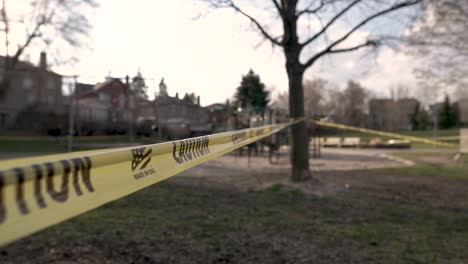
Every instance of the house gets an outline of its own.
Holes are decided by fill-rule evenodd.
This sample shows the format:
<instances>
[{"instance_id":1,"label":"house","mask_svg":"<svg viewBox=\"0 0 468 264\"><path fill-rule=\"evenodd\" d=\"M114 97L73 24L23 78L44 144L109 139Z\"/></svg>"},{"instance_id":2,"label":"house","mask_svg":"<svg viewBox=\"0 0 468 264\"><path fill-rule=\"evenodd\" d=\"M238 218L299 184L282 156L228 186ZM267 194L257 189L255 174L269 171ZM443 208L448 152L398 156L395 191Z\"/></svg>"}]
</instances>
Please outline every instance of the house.
<instances>
[{"instance_id":1,"label":"house","mask_svg":"<svg viewBox=\"0 0 468 264\"><path fill-rule=\"evenodd\" d=\"M396 112L397 116L395 125L397 130L401 131L402 130L412 130L413 128L413 120L419 109L420 105L419 101L413 98L403 98L396 101Z\"/></svg>"},{"instance_id":2,"label":"house","mask_svg":"<svg viewBox=\"0 0 468 264\"><path fill-rule=\"evenodd\" d=\"M177 94L173 97L169 96L167 92L167 86L162 78L159 87L160 87L160 91L153 102L156 116L156 121L160 136L171 138L183 138L191 136L206 134L212 132L212 126L209 120L208 110L200 106L200 97L195 98L192 96L187 95L181 99Z\"/></svg>"},{"instance_id":3,"label":"house","mask_svg":"<svg viewBox=\"0 0 468 264\"><path fill-rule=\"evenodd\" d=\"M82 94L93 91L95 87L96 86L92 84L88 84L76 82L75 87L74 93L77 94Z\"/></svg>"},{"instance_id":4,"label":"house","mask_svg":"<svg viewBox=\"0 0 468 264\"><path fill-rule=\"evenodd\" d=\"M458 110L459 122L461 126L466 127L468 126L468 98L462 98L464 99L460 99L457 104L458 104Z\"/></svg>"},{"instance_id":5,"label":"house","mask_svg":"<svg viewBox=\"0 0 468 264\"><path fill-rule=\"evenodd\" d=\"M68 111L67 104L62 93L62 76L48 69L47 58L46 53L42 52L38 66L22 61L18 62L10 74L10 83L8 87L2 88L2 92L0 98L0 130L5 129L26 130L32 133L45 133L48 129L57 128L63 131L65 130ZM3 67L0 67L0 81L4 80L6 72ZM0 66L5 64L6 58L0 55Z\"/></svg>"},{"instance_id":6,"label":"house","mask_svg":"<svg viewBox=\"0 0 468 264\"><path fill-rule=\"evenodd\" d=\"M228 130L229 109L230 107L228 99L225 104L219 103L212 104L205 107L207 111L208 115L208 120L213 126L213 130L217 132L220 132Z\"/></svg>"},{"instance_id":7,"label":"house","mask_svg":"<svg viewBox=\"0 0 468 264\"><path fill-rule=\"evenodd\" d=\"M123 82L118 78L113 78L109 77L102 83L92 85L77 83L75 96L76 118L77 129L80 134L92 134L96 133L119 134L125 133L130 129L134 129L133 133L140 135L150 135L156 119L153 104L145 97L127 88L127 84Z\"/></svg>"},{"instance_id":8,"label":"house","mask_svg":"<svg viewBox=\"0 0 468 264\"><path fill-rule=\"evenodd\" d=\"M134 112L135 102L135 97L134 93L127 89L127 85L117 78L108 78L103 83L99 83L92 89L81 93L79 89L75 95L76 122L78 133L83 134L91 134L104 131L108 133L123 133L129 128L129 123L133 122L131 113ZM86 87L86 85L81 84L76 87Z\"/></svg>"},{"instance_id":9,"label":"house","mask_svg":"<svg viewBox=\"0 0 468 264\"><path fill-rule=\"evenodd\" d=\"M153 106L153 102L148 100L146 97L139 96L138 93L135 98L136 100L134 116L135 125L136 127L136 131L137 135L149 136L153 133L156 126L156 118L155 109Z\"/></svg>"},{"instance_id":10,"label":"house","mask_svg":"<svg viewBox=\"0 0 468 264\"><path fill-rule=\"evenodd\" d=\"M388 131L411 130L413 129L413 116L417 113L420 104L419 101L413 98L403 98L398 100L388 99L371 99L369 102L369 126L374 129Z\"/></svg>"}]
</instances>

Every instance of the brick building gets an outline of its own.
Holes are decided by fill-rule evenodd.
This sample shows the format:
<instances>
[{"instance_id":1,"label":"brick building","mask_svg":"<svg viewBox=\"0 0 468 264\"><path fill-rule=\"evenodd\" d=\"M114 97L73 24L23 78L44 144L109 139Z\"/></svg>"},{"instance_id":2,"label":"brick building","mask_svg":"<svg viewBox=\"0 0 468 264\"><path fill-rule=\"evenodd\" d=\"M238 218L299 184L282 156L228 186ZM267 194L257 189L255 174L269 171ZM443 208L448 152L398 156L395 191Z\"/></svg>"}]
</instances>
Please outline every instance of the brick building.
<instances>
[{"instance_id":1,"label":"brick building","mask_svg":"<svg viewBox=\"0 0 468 264\"><path fill-rule=\"evenodd\" d=\"M457 104L458 106L458 111L459 121L460 125L464 127L468 127L468 98L462 98L464 99L460 99Z\"/></svg>"},{"instance_id":2,"label":"brick building","mask_svg":"<svg viewBox=\"0 0 468 264\"><path fill-rule=\"evenodd\" d=\"M10 84L8 89L3 89L0 98L0 129L7 129L24 130L30 133L45 133L48 129L57 128L64 130L68 113L67 102L62 93L62 76L48 69L46 53L42 52L40 56L39 66L26 62L19 61L10 74ZM0 67L0 80L4 80L5 74L3 67ZM6 58L0 55L0 65L4 65Z\"/></svg>"},{"instance_id":3,"label":"brick building","mask_svg":"<svg viewBox=\"0 0 468 264\"><path fill-rule=\"evenodd\" d=\"M98 133L104 131L107 133L123 133L128 129L130 121L136 124L135 115L136 104L135 94L127 89L127 85L117 78L107 78L105 82L99 83L91 90L87 89L84 92L78 93L84 89L78 89L75 99L76 111L75 110L77 131L82 134ZM79 87L87 87L83 83L76 86Z\"/></svg>"},{"instance_id":4,"label":"brick building","mask_svg":"<svg viewBox=\"0 0 468 264\"><path fill-rule=\"evenodd\" d=\"M208 110L200 106L200 99L199 95L196 99L186 95L184 98L180 99L178 95L172 97L168 95L166 85L163 78L160 84L160 91L153 102L156 116L156 123L162 137L177 138L182 138L202 134L210 133L212 130L212 125L209 121L209 115Z\"/></svg>"},{"instance_id":5,"label":"brick building","mask_svg":"<svg viewBox=\"0 0 468 264\"><path fill-rule=\"evenodd\" d=\"M216 132L221 132L226 131L230 128L228 128L229 110L230 105L228 99L225 104L219 103L212 104L205 107L206 111L207 109L209 123L210 122L213 126L213 131Z\"/></svg>"}]
</instances>

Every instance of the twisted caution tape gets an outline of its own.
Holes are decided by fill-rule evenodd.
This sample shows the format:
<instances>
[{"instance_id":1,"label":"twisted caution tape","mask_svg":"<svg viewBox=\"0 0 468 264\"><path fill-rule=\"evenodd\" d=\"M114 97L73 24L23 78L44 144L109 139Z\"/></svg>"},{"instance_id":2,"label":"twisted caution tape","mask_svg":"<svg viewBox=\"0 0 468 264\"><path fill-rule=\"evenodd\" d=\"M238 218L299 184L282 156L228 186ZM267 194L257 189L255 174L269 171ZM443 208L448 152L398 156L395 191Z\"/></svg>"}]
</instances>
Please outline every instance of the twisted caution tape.
<instances>
[{"instance_id":1,"label":"twisted caution tape","mask_svg":"<svg viewBox=\"0 0 468 264\"><path fill-rule=\"evenodd\" d=\"M321 121L311 121L318 125L328 127L341 129L346 130L359 132L377 135L387 137L403 139L409 140L415 142L419 142L433 145L437 146L450 147L456 147L456 145L454 144L433 140L425 138L416 137L387 132L369 129L364 128L360 128L346 125L329 122Z\"/></svg>"},{"instance_id":2,"label":"twisted caution tape","mask_svg":"<svg viewBox=\"0 0 468 264\"><path fill-rule=\"evenodd\" d=\"M271 125L164 143L134 147L88 151L39 157L0 161L0 246L87 211L109 202L120 198L165 179L185 170L268 136L302 120L287 123Z\"/></svg>"}]
</instances>

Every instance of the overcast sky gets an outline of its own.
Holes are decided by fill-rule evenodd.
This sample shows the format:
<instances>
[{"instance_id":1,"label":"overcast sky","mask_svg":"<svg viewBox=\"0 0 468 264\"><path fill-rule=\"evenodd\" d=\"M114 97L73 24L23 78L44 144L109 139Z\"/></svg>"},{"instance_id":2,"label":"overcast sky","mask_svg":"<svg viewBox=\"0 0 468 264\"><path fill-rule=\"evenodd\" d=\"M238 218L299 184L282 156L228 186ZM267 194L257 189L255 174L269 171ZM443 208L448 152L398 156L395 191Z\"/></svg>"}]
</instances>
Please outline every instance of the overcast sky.
<instances>
[{"instance_id":1,"label":"overcast sky","mask_svg":"<svg viewBox=\"0 0 468 264\"><path fill-rule=\"evenodd\" d=\"M152 1L144 0L102 0L92 19L94 28L91 34L91 52L72 68L63 66L52 68L57 72L65 74L77 74L86 78L80 79L92 83L101 81L109 72L116 77L128 75L134 76L139 68L144 77L154 79L147 81L152 98L161 78L164 76L170 95L189 93L194 92L201 97L202 106L224 101L233 95L242 75L251 68L260 75L263 82L276 92L287 90L287 80L284 67L284 57L277 47L274 51L268 43L256 47L261 39L244 18L229 11L217 11L196 20L192 19L201 12L200 5L191 0ZM380 96L388 95L389 87L401 84L415 86L411 66L412 59L402 53L383 48L377 57L365 56L362 52L340 55L325 59L306 72L306 78L322 77L333 81L343 87L348 79L356 79ZM369 34L365 31L361 31L355 36L356 41ZM336 31L344 30L348 26L343 24ZM33 54L31 60L36 61Z\"/></svg>"}]
</instances>

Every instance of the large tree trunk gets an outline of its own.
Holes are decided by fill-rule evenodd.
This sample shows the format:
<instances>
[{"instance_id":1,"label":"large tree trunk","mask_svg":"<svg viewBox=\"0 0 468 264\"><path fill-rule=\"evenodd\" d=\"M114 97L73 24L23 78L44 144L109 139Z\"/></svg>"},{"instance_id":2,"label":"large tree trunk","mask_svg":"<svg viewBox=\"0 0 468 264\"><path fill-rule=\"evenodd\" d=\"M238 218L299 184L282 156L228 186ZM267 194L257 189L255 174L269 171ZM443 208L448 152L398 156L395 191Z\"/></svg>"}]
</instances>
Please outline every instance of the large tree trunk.
<instances>
[{"instance_id":1,"label":"large tree trunk","mask_svg":"<svg viewBox=\"0 0 468 264\"><path fill-rule=\"evenodd\" d=\"M292 135L290 144L291 148L292 179L294 181L303 181L311 178L309 167L308 137L307 132L307 122L304 121L296 124L291 127L291 131ZM304 70L298 62L287 62L286 65L289 84L289 105L291 118L297 118L304 117L304 113L303 86L302 82L303 80Z\"/></svg>"}]
</instances>

